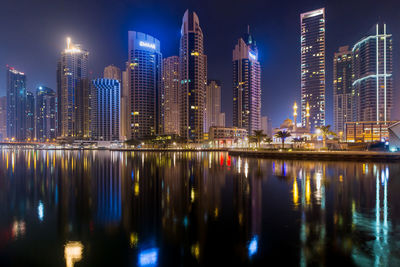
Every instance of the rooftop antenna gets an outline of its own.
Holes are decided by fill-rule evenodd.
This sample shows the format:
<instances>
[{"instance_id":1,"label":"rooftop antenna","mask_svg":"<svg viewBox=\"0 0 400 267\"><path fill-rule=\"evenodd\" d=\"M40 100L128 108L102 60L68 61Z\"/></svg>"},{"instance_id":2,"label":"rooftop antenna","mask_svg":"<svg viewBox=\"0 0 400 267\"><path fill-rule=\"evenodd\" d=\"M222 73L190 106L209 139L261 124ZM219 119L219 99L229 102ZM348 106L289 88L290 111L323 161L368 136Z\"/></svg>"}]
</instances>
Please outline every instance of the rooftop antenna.
<instances>
[{"instance_id":1,"label":"rooftop antenna","mask_svg":"<svg viewBox=\"0 0 400 267\"><path fill-rule=\"evenodd\" d=\"M247 25L247 34L250 34L250 27L251 26Z\"/></svg>"}]
</instances>

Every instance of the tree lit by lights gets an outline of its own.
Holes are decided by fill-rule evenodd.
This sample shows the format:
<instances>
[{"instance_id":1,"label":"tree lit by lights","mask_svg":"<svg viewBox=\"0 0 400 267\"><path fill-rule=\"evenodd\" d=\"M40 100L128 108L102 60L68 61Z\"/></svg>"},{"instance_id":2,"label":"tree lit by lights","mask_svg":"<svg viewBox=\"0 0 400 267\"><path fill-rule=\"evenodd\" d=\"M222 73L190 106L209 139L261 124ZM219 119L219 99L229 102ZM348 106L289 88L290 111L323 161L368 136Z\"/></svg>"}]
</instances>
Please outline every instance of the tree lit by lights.
<instances>
[{"instance_id":1,"label":"tree lit by lights","mask_svg":"<svg viewBox=\"0 0 400 267\"><path fill-rule=\"evenodd\" d=\"M82 258L83 246L81 242L77 241L70 241L65 245L64 254L64 255L67 267L73 267L75 263L80 261Z\"/></svg>"}]
</instances>

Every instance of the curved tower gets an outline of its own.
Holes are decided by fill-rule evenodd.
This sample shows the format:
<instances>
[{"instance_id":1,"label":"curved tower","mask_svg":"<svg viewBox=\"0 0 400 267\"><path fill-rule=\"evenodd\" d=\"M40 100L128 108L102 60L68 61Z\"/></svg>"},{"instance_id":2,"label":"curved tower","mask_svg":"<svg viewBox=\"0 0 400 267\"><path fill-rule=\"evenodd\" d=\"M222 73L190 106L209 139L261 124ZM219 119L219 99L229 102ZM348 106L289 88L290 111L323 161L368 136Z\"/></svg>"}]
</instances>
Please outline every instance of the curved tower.
<instances>
[{"instance_id":1,"label":"curved tower","mask_svg":"<svg viewBox=\"0 0 400 267\"><path fill-rule=\"evenodd\" d=\"M189 142L198 143L203 141L205 117L205 104L207 77L207 72L206 55L204 55L203 37L203 33L200 26L198 17L196 13L186 10L182 23L180 45L180 90L179 98L180 110L180 135Z\"/></svg>"}]
</instances>

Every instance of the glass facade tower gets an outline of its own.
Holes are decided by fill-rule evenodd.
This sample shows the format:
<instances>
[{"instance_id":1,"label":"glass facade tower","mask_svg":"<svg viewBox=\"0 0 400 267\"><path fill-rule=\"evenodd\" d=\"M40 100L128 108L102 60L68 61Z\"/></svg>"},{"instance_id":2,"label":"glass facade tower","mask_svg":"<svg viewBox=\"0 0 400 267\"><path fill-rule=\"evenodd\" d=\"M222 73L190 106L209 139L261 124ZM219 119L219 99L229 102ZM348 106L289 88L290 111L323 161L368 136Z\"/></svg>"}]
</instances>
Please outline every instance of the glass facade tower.
<instances>
[{"instance_id":1,"label":"glass facade tower","mask_svg":"<svg viewBox=\"0 0 400 267\"><path fill-rule=\"evenodd\" d=\"M162 88L162 55L160 51L160 43L158 39L144 33L133 31L129 31L128 36L129 62L128 71L130 107L130 129L131 138L140 139L156 135L163 132L163 119L162 102L163 98L161 90Z\"/></svg>"},{"instance_id":2,"label":"glass facade tower","mask_svg":"<svg viewBox=\"0 0 400 267\"><path fill-rule=\"evenodd\" d=\"M362 39L354 45L352 50L353 54L353 74L354 72L353 86L355 99L354 112L355 121L391 121L391 116L393 89L393 82L392 71L393 67L392 50L392 35L387 33L386 24L380 25L376 23L372 34Z\"/></svg>"},{"instance_id":3,"label":"glass facade tower","mask_svg":"<svg viewBox=\"0 0 400 267\"><path fill-rule=\"evenodd\" d=\"M309 127L312 130L317 127L325 125L325 81L326 77L325 68L325 8L319 9L300 14L301 34L301 102L302 122L303 126ZM309 125L307 125L307 103L309 106Z\"/></svg>"},{"instance_id":4,"label":"glass facade tower","mask_svg":"<svg viewBox=\"0 0 400 267\"><path fill-rule=\"evenodd\" d=\"M184 14L181 28L180 51L180 91L179 95L180 111L180 135L189 142L196 143L202 142L204 138L205 118L206 114L205 105L207 77L207 58L204 54L203 33L199 23L199 19L196 13L187 10Z\"/></svg>"},{"instance_id":5,"label":"glass facade tower","mask_svg":"<svg viewBox=\"0 0 400 267\"><path fill-rule=\"evenodd\" d=\"M57 73L58 121L58 137L65 139L84 139L89 138L89 127L90 123L89 112L89 89L87 63L88 65L88 52L82 49L80 45L72 43L69 37L67 39L67 47L61 52L61 56L58 65Z\"/></svg>"},{"instance_id":6,"label":"glass facade tower","mask_svg":"<svg viewBox=\"0 0 400 267\"><path fill-rule=\"evenodd\" d=\"M26 81L26 77L24 73L18 71L11 67L7 66L7 128L7 136L10 140L21 141L26 141L26 106L27 98Z\"/></svg>"},{"instance_id":7,"label":"glass facade tower","mask_svg":"<svg viewBox=\"0 0 400 267\"><path fill-rule=\"evenodd\" d=\"M261 130L261 67L258 58L258 51L255 40L251 36L248 31L244 37L239 39L233 51L233 126L246 129L251 136L255 130Z\"/></svg>"},{"instance_id":8,"label":"glass facade tower","mask_svg":"<svg viewBox=\"0 0 400 267\"><path fill-rule=\"evenodd\" d=\"M333 65L333 82L334 104L334 124L335 132L339 133L341 132L343 133L345 129L345 123L353 121L352 111L353 109L352 98L353 100L352 75L352 64L353 56L352 51L349 50L349 46L344 46L339 48L339 51L334 54Z\"/></svg>"},{"instance_id":9,"label":"glass facade tower","mask_svg":"<svg viewBox=\"0 0 400 267\"><path fill-rule=\"evenodd\" d=\"M41 142L52 141L56 138L57 114L57 100L55 91L50 88L43 86L39 86L36 91L36 139Z\"/></svg>"},{"instance_id":10,"label":"glass facade tower","mask_svg":"<svg viewBox=\"0 0 400 267\"><path fill-rule=\"evenodd\" d=\"M93 139L104 141L115 141L120 139L120 104L121 86L119 81L115 79L109 79L104 78L100 79L92 80L91 95L91 135Z\"/></svg>"}]
</instances>

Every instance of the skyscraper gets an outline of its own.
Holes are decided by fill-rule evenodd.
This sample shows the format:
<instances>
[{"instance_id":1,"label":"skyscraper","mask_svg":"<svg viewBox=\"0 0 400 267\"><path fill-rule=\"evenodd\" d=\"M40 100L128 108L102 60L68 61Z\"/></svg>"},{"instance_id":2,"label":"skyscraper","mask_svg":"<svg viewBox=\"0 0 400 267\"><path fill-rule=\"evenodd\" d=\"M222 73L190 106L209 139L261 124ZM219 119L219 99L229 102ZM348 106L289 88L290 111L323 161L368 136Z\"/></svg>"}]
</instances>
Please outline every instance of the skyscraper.
<instances>
[{"instance_id":1,"label":"skyscraper","mask_svg":"<svg viewBox=\"0 0 400 267\"><path fill-rule=\"evenodd\" d=\"M267 116L262 116L261 119L261 130L263 130L263 133L267 135L272 138L272 130L271 119Z\"/></svg>"},{"instance_id":2,"label":"skyscraper","mask_svg":"<svg viewBox=\"0 0 400 267\"><path fill-rule=\"evenodd\" d=\"M89 138L89 126L90 122L89 113L89 92L88 73L87 66L89 53L78 44L73 44L69 38L67 38L67 47L61 52L61 56L58 65L57 73L58 121L58 136L65 139L80 139Z\"/></svg>"},{"instance_id":3,"label":"skyscraper","mask_svg":"<svg viewBox=\"0 0 400 267\"><path fill-rule=\"evenodd\" d=\"M127 140L131 138L131 132L130 109L130 88L129 84L130 76L129 77L130 71L129 72L130 66L128 62L126 62L125 70L122 72L121 95L121 100L120 102L121 106L121 110L120 115L121 113L120 128L120 140Z\"/></svg>"},{"instance_id":4,"label":"skyscraper","mask_svg":"<svg viewBox=\"0 0 400 267\"><path fill-rule=\"evenodd\" d=\"M333 83L334 105L334 128L337 133L344 132L344 128L345 122L349 122L353 121L352 110L353 109L352 100L353 96L352 95L352 62L353 58L352 55L352 51L349 50L349 46L344 46L339 48L339 51L334 54L333 65Z\"/></svg>"},{"instance_id":5,"label":"skyscraper","mask_svg":"<svg viewBox=\"0 0 400 267\"><path fill-rule=\"evenodd\" d=\"M114 65L110 65L106 67L105 66L104 73L104 78L108 79L112 79L117 80L121 83L121 69L117 67Z\"/></svg>"},{"instance_id":6,"label":"skyscraper","mask_svg":"<svg viewBox=\"0 0 400 267\"><path fill-rule=\"evenodd\" d=\"M153 136L163 131L162 104L161 102L163 98L161 93L162 85L162 56L160 50L160 44L159 40L149 35L139 32L129 31L128 37L129 45L128 43L129 51L128 57L129 59L129 77L130 111L131 133L131 138L140 139L146 137Z\"/></svg>"},{"instance_id":7,"label":"skyscraper","mask_svg":"<svg viewBox=\"0 0 400 267\"><path fill-rule=\"evenodd\" d=\"M35 98L33 93L29 91L27 91L26 111L26 139L29 141L33 141L35 138Z\"/></svg>"},{"instance_id":8,"label":"skyscraper","mask_svg":"<svg viewBox=\"0 0 400 267\"><path fill-rule=\"evenodd\" d=\"M179 95L180 113L180 135L189 142L198 143L202 142L204 137L205 101L207 77L207 59L205 54L204 56L203 35L197 14L194 12L187 10L184 14L181 28L180 51L180 91Z\"/></svg>"},{"instance_id":9,"label":"skyscraper","mask_svg":"<svg viewBox=\"0 0 400 267\"><path fill-rule=\"evenodd\" d=\"M57 137L56 133L57 121L57 100L55 92L50 88L43 86L39 86L36 91L36 139L42 142L49 141L53 141Z\"/></svg>"},{"instance_id":10,"label":"skyscraper","mask_svg":"<svg viewBox=\"0 0 400 267\"><path fill-rule=\"evenodd\" d=\"M27 99L26 82L26 77L24 73L18 71L11 67L7 66L7 88L6 86L7 94L7 135L9 139L13 139L17 141L25 141L26 137L26 103Z\"/></svg>"},{"instance_id":11,"label":"skyscraper","mask_svg":"<svg viewBox=\"0 0 400 267\"><path fill-rule=\"evenodd\" d=\"M301 26L301 113L303 126L310 127L311 131L316 127L325 125L325 43L325 8L319 9L300 14ZM309 103L310 109L309 125L306 125L307 118L306 117L307 110L306 112L307 103Z\"/></svg>"},{"instance_id":12,"label":"skyscraper","mask_svg":"<svg viewBox=\"0 0 400 267\"><path fill-rule=\"evenodd\" d=\"M95 140L110 141L119 140L120 136L120 95L121 89L119 80L111 79L101 78L103 79L96 79L92 81L91 94L91 135Z\"/></svg>"},{"instance_id":13,"label":"skyscraper","mask_svg":"<svg viewBox=\"0 0 400 267\"><path fill-rule=\"evenodd\" d=\"M241 38L240 37L233 51L233 126L246 129L249 135L253 134L254 130L261 130L261 68L258 59L258 51L255 40L253 38L249 31Z\"/></svg>"},{"instance_id":14,"label":"skyscraper","mask_svg":"<svg viewBox=\"0 0 400 267\"><path fill-rule=\"evenodd\" d=\"M224 120L221 115L221 82L216 80L209 80L207 85L206 88L206 126L205 131L209 133L209 128L212 126L224 126L225 122L221 120Z\"/></svg>"},{"instance_id":15,"label":"skyscraper","mask_svg":"<svg viewBox=\"0 0 400 267\"><path fill-rule=\"evenodd\" d=\"M179 95L179 87L180 83L179 78L179 56L171 56L163 60L163 83L164 105L164 134L179 134L179 101L178 103Z\"/></svg>"},{"instance_id":16,"label":"skyscraper","mask_svg":"<svg viewBox=\"0 0 400 267\"><path fill-rule=\"evenodd\" d=\"M5 140L3 139L7 138L7 98L6 96L2 96L1 98L0 96L0 140Z\"/></svg>"},{"instance_id":17,"label":"skyscraper","mask_svg":"<svg viewBox=\"0 0 400 267\"><path fill-rule=\"evenodd\" d=\"M353 71L354 75L353 84L353 88L355 92L355 108L354 112L356 121L391 121L391 114L393 91L393 82L392 71L393 67L392 50L392 35L387 33L386 24L381 25L376 24L370 35L365 37L355 44L352 49L353 55Z\"/></svg>"}]
</instances>

